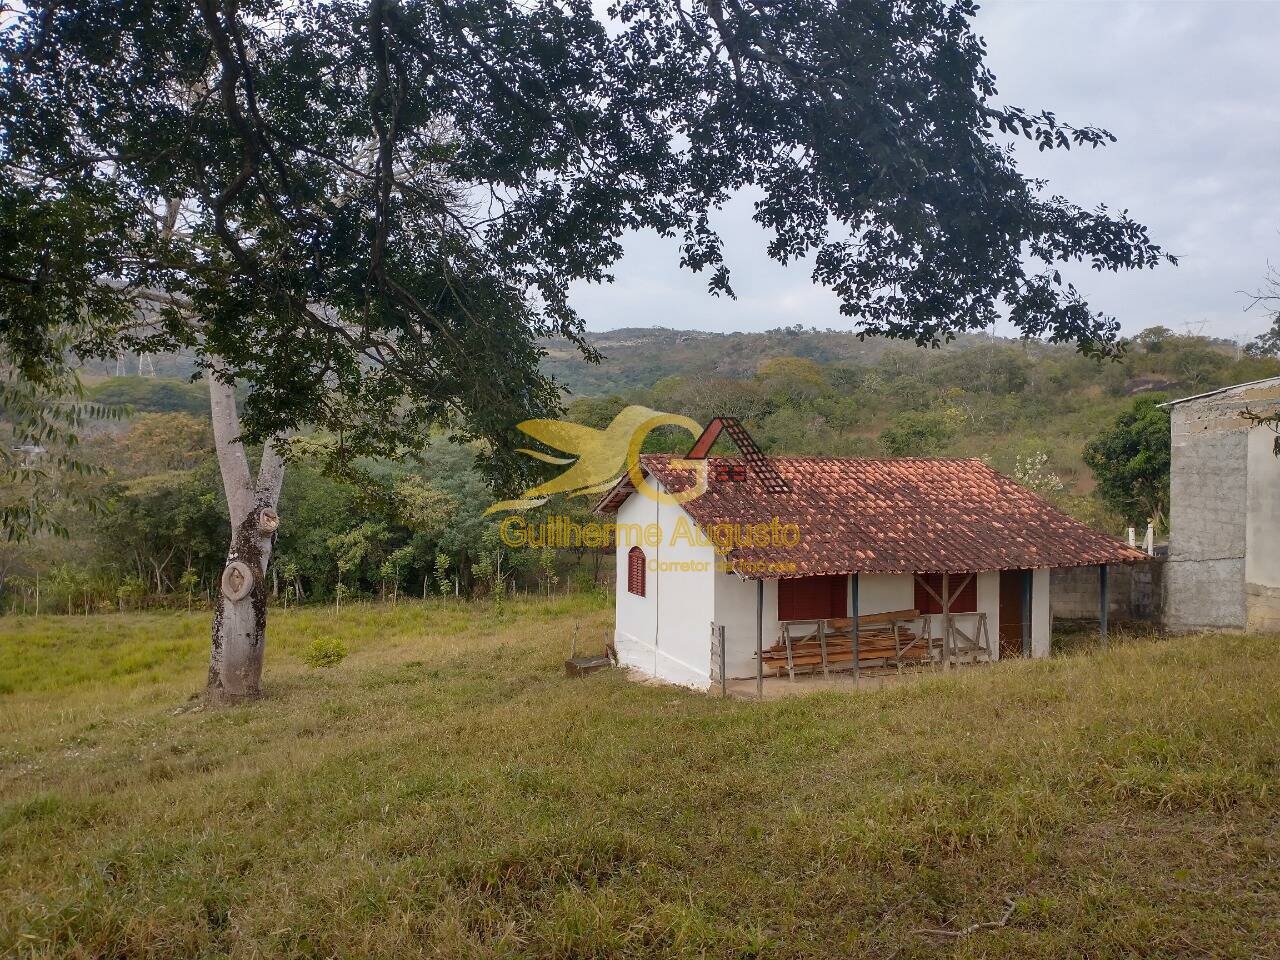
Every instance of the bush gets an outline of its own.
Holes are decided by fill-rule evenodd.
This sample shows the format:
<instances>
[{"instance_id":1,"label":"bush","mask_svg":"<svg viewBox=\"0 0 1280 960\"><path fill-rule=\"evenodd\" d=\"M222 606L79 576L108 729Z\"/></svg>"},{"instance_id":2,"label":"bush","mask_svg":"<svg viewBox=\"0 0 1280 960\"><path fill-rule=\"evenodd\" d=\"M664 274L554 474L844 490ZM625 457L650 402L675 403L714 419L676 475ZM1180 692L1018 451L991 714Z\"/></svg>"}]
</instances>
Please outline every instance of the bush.
<instances>
[{"instance_id":1,"label":"bush","mask_svg":"<svg viewBox=\"0 0 1280 960\"><path fill-rule=\"evenodd\" d=\"M952 422L954 418L943 412L936 411L920 412L907 411L894 416L878 438L888 453L893 456L937 456L955 438L956 432Z\"/></svg>"},{"instance_id":2,"label":"bush","mask_svg":"<svg viewBox=\"0 0 1280 960\"><path fill-rule=\"evenodd\" d=\"M304 661L313 668L330 667L339 663L348 655L349 650L344 641L336 637L317 637L310 644L303 656Z\"/></svg>"}]
</instances>

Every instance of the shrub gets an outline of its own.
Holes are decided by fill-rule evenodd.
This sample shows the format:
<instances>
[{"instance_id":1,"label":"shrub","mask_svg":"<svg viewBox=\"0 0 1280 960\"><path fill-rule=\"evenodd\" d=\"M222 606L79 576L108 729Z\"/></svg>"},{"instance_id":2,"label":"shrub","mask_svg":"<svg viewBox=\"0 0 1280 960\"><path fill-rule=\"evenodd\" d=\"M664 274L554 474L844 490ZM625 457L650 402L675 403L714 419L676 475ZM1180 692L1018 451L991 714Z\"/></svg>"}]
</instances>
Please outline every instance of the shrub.
<instances>
[{"instance_id":1,"label":"shrub","mask_svg":"<svg viewBox=\"0 0 1280 960\"><path fill-rule=\"evenodd\" d=\"M316 637L305 652L303 658L307 664L314 668L331 667L342 661L350 652L344 641L336 637Z\"/></svg>"}]
</instances>

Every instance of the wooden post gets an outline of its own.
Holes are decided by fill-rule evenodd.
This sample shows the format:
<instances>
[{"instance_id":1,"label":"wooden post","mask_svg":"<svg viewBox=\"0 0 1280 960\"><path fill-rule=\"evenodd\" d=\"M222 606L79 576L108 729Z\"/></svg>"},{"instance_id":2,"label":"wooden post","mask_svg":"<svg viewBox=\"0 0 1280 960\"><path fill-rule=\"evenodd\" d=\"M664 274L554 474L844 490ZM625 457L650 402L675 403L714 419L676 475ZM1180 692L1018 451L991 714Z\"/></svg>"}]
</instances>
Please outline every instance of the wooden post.
<instances>
[{"instance_id":1,"label":"wooden post","mask_svg":"<svg viewBox=\"0 0 1280 960\"><path fill-rule=\"evenodd\" d=\"M1030 657L1032 653L1032 586L1034 571L1029 569L1024 572L1022 596L1022 653L1024 657Z\"/></svg>"},{"instance_id":2,"label":"wooden post","mask_svg":"<svg viewBox=\"0 0 1280 960\"><path fill-rule=\"evenodd\" d=\"M859 635L860 631L859 620L859 575L855 572L850 577L851 644L853 675L856 687L859 681L860 664L859 649Z\"/></svg>"},{"instance_id":3,"label":"wooden post","mask_svg":"<svg viewBox=\"0 0 1280 960\"><path fill-rule=\"evenodd\" d=\"M757 666L756 689L758 699L763 699L763 615L764 593L764 580L760 578L757 582L757 621L756 652Z\"/></svg>"},{"instance_id":4,"label":"wooden post","mask_svg":"<svg viewBox=\"0 0 1280 960\"><path fill-rule=\"evenodd\" d=\"M951 649L951 640L952 636L950 606L950 588L949 573L944 573L942 585L943 646L944 669L948 669L952 666Z\"/></svg>"},{"instance_id":5,"label":"wooden post","mask_svg":"<svg viewBox=\"0 0 1280 960\"><path fill-rule=\"evenodd\" d=\"M725 642L726 628L722 624L716 627L719 651L719 668L722 697L727 697L727 683Z\"/></svg>"},{"instance_id":6,"label":"wooden post","mask_svg":"<svg viewBox=\"0 0 1280 960\"><path fill-rule=\"evenodd\" d=\"M1100 637L1102 649L1107 649L1109 645L1108 630L1108 610L1109 606L1108 585L1108 568L1105 563L1098 565L1099 581L1099 603Z\"/></svg>"},{"instance_id":7,"label":"wooden post","mask_svg":"<svg viewBox=\"0 0 1280 960\"><path fill-rule=\"evenodd\" d=\"M825 679L828 675L828 669L827 646L825 628L826 620L818 620L818 634L823 674Z\"/></svg>"}]
</instances>

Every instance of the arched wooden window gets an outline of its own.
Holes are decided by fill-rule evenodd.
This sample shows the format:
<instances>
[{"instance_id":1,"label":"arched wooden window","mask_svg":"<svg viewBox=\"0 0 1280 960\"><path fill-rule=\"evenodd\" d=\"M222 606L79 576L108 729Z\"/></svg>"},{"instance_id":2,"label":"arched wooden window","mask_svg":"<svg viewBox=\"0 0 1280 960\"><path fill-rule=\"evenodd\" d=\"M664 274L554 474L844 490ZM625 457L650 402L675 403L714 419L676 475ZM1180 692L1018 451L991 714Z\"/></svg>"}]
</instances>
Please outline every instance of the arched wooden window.
<instances>
[{"instance_id":1,"label":"arched wooden window","mask_svg":"<svg viewBox=\"0 0 1280 960\"><path fill-rule=\"evenodd\" d=\"M627 580L628 591L636 596L644 597L646 593L646 559L643 551L639 546L634 546L628 551Z\"/></svg>"}]
</instances>

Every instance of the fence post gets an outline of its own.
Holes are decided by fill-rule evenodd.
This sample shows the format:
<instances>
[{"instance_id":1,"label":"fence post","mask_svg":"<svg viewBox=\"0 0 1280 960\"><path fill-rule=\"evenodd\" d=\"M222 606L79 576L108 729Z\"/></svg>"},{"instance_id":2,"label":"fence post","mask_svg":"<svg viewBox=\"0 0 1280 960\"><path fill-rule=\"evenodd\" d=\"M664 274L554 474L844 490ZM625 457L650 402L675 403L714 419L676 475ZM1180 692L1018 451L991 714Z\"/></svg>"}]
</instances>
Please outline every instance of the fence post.
<instances>
[{"instance_id":1,"label":"fence post","mask_svg":"<svg viewBox=\"0 0 1280 960\"><path fill-rule=\"evenodd\" d=\"M1109 572L1106 563L1098 565L1099 581L1099 601L1100 639L1102 648L1106 650L1109 646L1108 627L1109 598L1108 593L1108 578Z\"/></svg>"},{"instance_id":2,"label":"fence post","mask_svg":"<svg viewBox=\"0 0 1280 960\"><path fill-rule=\"evenodd\" d=\"M859 639L860 630L859 623L860 598L859 593L859 576L856 572L850 575L850 602L851 624L851 650L853 662L853 675L856 689L860 676Z\"/></svg>"},{"instance_id":3,"label":"fence post","mask_svg":"<svg viewBox=\"0 0 1280 960\"><path fill-rule=\"evenodd\" d=\"M763 615L764 593L764 580L760 578L757 582L756 655L757 665L756 690L758 699L763 699Z\"/></svg>"},{"instance_id":4,"label":"fence post","mask_svg":"<svg viewBox=\"0 0 1280 960\"><path fill-rule=\"evenodd\" d=\"M1022 596L1022 653L1024 657L1030 657L1032 653L1032 595L1034 570L1029 569L1024 572Z\"/></svg>"},{"instance_id":5,"label":"fence post","mask_svg":"<svg viewBox=\"0 0 1280 960\"><path fill-rule=\"evenodd\" d=\"M718 633L719 657L719 667L721 683L722 696L727 698L728 694L727 688L726 651L725 635L726 631L725 626L721 625L717 627Z\"/></svg>"}]
</instances>

